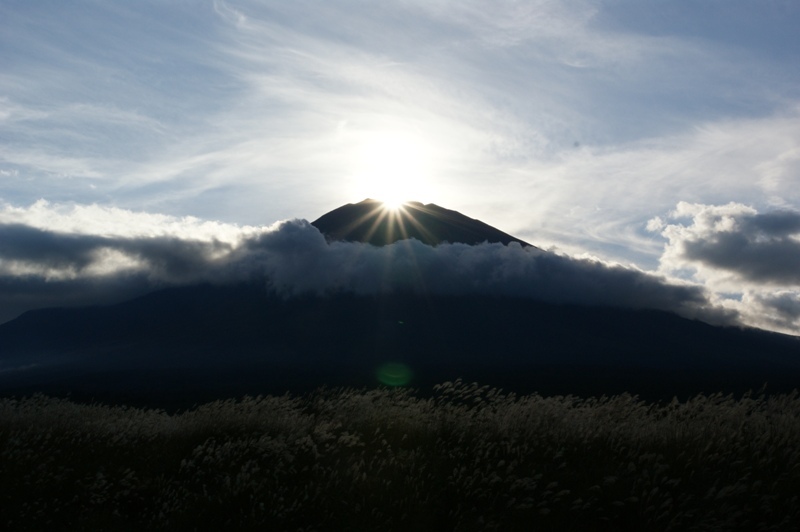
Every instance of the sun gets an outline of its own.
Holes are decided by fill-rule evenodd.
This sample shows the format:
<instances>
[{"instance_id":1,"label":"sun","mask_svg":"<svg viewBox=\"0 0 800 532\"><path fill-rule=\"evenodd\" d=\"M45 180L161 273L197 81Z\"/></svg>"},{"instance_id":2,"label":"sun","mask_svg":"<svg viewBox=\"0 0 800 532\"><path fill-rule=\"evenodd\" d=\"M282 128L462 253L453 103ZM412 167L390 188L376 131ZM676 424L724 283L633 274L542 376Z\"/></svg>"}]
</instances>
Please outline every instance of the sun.
<instances>
[{"instance_id":1,"label":"sun","mask_svg":"<svg viewBox=\"0 0 800 532\"><path fill-rule=\"evenodd\" d=\"M384 203L385 208L393 210L399 209L405 202L414 200L419 201L427 196L428 183L430 175L430 150L421 139L409 134L384 132L366 136L357 151L356 160L355 189L354 195L373 198Z\"/></svg>"},{"instance_id":2,"label":"sun","mask_svg":"<svg viewBox=\"0 0 800 532\"><path fill-rule=\"evenodd\" d=\"M382 205L385 210L392 211L396 211L402 208L403 206L408 200L392 199L381 199Z\"/></svg>"}]
</instances>

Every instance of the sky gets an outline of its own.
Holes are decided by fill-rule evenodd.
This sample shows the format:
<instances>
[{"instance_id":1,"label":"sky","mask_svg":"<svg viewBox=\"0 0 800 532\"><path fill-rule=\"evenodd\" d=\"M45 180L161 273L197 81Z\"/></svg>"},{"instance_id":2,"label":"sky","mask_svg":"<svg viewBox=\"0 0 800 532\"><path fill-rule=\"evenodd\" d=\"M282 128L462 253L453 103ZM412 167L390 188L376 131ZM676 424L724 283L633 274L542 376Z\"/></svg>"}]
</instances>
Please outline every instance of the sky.
<instances>
[{"instance_id":1,"label":"sky","mask_svg":"<svg viewBox=\"0 0 800 532\"><path fill-rule=\"evenodd\" d=\"M292 219L312 220L343 204L371 198L431 202L481 220L563 258L575 275L598 271L586 293L608 287L608 299L640 300L637 281L621 292L607 275L638 279L680 292L681 311L800 335L800 31L800 4L792 0L534 0L262 1L182 0L96 1L0 0L0 322L41 305L109 302L166 284L205 278L221 266L296 257L255 253L266 235L305 234L313 229ZM464 249L444 247L431 262L466 270ZM338 248L319 251L327 258L382 253L384 261L400 250L345 252ZM502 290L533 294L531 273ZM535 269L548 260L529 252L516 273ZM483 250L500 265L499 251L490 246ZM355 289L351 278L327 282Z\"/></svg>"}]
</instances>

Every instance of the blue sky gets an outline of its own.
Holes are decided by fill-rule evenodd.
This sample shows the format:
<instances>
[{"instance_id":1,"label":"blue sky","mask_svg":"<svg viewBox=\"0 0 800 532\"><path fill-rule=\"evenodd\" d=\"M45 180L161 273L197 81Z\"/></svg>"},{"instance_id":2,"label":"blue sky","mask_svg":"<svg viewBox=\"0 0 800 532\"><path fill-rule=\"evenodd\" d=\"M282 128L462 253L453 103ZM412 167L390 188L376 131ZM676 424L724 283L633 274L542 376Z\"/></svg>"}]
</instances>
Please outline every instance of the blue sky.
<instances>
[{"instance_id":1,"label":"blue sky","mask_svg":"<svg viewBox=\"0 0 800 532\"><path fill-rule=\"evenodd\" d=\"M783 330L800 330L800 282L795 275L762 276L741 268L735 254L800 270L800 231L792 224L800 203L800 3L789 0L649 1L632 0L488 1L453 0L355 1L0 1L0 223L18 223L49 230L122 235L177 234L202 238L245 232L288 218L314 218L344 203L397 194L461 211L544 248L625 265L707 287L718 304L742 311L749 322ZM24 271L6 259L5 272ZM777 231L771 219L790 220ZM738 249L729 237L744 239Z\"/></svg>"}]
</instances>

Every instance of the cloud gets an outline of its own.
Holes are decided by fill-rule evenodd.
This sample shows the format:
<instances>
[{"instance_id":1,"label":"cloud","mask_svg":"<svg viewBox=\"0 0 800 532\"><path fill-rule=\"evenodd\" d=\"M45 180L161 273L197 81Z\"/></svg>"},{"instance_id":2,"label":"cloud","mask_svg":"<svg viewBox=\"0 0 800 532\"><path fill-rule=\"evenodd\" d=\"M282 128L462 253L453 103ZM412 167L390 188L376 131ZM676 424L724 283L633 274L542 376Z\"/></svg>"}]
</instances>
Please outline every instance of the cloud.
<instances>
[{"instance_id":1,"label":"cloud","mask_svg":"<svg viewBox=\"0 0 800 532\"><path fill-rule=\"evenodd\" d=\"M56 203L40 200L26 207L0 203L0 322L10 319L26 310L50 306L64 306L115 303L170 284L209 280L216 265L245 239L271 228L228 224L189 217L178 217L103 206Z\"/></svg>"},{"instance_id":2,"label":"cloud","mask_svg":"<svg viewBox=\"0 0 800 532\"><path fill-rule=\"evenodd\" d=\"M412 239L381 247L349 242L327 242L323 235L305 220L294 220L242 233L236 242L164 234L111 236L63 232L21 224L0 224L0 294L4 303L0 317L7 319L28 308L118 301L165 286L204 282L225 283L259 280L279 295L290 297L306 294L354 293L359 294L405 293L446 295L475 294L530 298L546 302L660 309L717 322L730 322L735 316L710 307L701 287L669 283L664 278L590 259L577 259L522 246L485 243L481 245L447 244L431 247Z\"/></svg>"},{"instance_id":3,"label":"cloud","mask_svg":"<svg viewBox=\"0 0 800 532\"><path fill-rule=\"evenodd\" d=\"M607 258L632 261L647 269L656 269L663 245L663 241L643 229L654 213L668 213L682 199L693 198L707 204L747 203L761 210L791 209L800 203L800 190L795 183L800 167L800 152L797 141L800 136L800 111L793 108L787 116L778 114L757 119L740 119L705 123L692 130L667 137L651 138L611 147L584 146L566 154L556 163L531 163L515 188L519 196L509 200L508 215L488 221L534 243L545 245L551 242L571 251L582 249ZM523 205L534 194L536 199L527 213L520 217ZM492 197L490 192L480 198Z\"/></svg>"},{"instance_id":4,"label":"cloud","mask_svg":"<svg viewBox=\"0 0 800 532\"><path fill-rule=\"evenodd\" d=\"M52 280L65 279L85 279L100 276L112 276L129 271L143 272L156 282L177 283L191 282L206 279L217 259L230 253L231 245L214 240L210 242L169 237L115 238L87 235L58 233L20 225L0 225L0 273L11 276L37 276Z\"/></svg>"},{"instance_id":5,"label":"cloud","mask_svg":"<svg viewBox=\"0 0 800 532\"><path fill-rule=\"evenodd\" d=\"M800 235L797 225L800 220L800 213L786 213L756 215L739 220L738 224L729 230L719 230L710 235L691 240L683 240L683 256L690 261L701 262L707 266L733 272L749 282L767 284L800 284L800 243L797 239Z\"/></svg>"},{"instance_id":6,"label":"cloud","mask_svg":"<svg viewBox=\"0 0 800 532\"><path fill-rule=\"evenodd\" d=\"M515 243L507 246L498 243L473 246L455 243L430 247L415 240L403 241L381 248L358 243L327 242L317 230L302 220L283 224L278 231L263 234L247 243L247 260L261 264L276 290L284 294L323 293L340 290L362 294L404 291L437 294L457 294L468 293L531 298L548 302L622 306L632 308L653 308L691 312L706 302L698 287L670 285L663 279L635 270L606 264L596 260L581 260L521 246Z\"/></svg>"},{"instance_id":7,"label":"cloud","mask_svg":"<svg viewBox=\"0 0 800 532\"><path fill-rule=\"evenodd\" d=\"M667 224L660 233L670 241L662 258L662 267L674 270L689 267L697 269L700 275L707 278L723 272L737 281L755 285L800 286L800 211L777 211L761 214L751 207L735 203L719 206L680 202L671 216L675 219L690 219L687 224Z\"/></svg>"},{"instance_id":8,"label":"cloud","mask_svg":"<svg viewBox=\"0 0 800 532\"><path fill-rule=\"evenodd\" d=\"M722 298L727 297L726 306L738 309L747 323L798 334L800 328L800 211L778 210L761 214L750 206L733 202L723 205L709 205L680 202L670 216L671 224L655 217L647 226L653 231L659 231L668 241L661 259L660 271L668 275L681 275L702 283Z\"/></svg>"},{"instance_id":9,"label":"cloud","mask_svg":"<svg viewBox=\"0 0 800 532\"><path fill-rule=\"evenodd\" d=\"M235 244L245 237L260 232L263 228L204 220L191 216L179 217L156 213L151 213L94 204L86 205L70 203L55 203L40 199L28 206L21 207L6 203L0 203L0 224L18 224L39 229L69 234L127 238L150 237L166 237L205 241L216 241Z\"/></svg>"},{"instance_id":10,"label":"cloud","mask_svg":"<svg viewBox=\"0 0 800 532\"><path fill-rule=\"evenodd\" d=\"M772 293L760 293L753 296L756 312L753 321L769 328L795 334L799 334L800 316L800 291L792 291L780 290Z\"/></svg>"}]
</instances>

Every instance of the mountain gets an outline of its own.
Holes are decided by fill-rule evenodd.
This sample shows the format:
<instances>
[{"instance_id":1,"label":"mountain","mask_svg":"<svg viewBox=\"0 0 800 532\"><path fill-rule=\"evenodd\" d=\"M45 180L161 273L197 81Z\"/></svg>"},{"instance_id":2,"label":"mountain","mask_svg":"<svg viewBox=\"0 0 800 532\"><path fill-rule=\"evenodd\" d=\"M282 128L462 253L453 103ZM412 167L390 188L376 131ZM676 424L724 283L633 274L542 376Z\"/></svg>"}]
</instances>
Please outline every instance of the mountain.
<instances>
[{"instance_id":1,"label":"mountain","mask_svg":"<svg viewBox=\"0 0 800 532\"><path fill-rule=\"evenodd\" d=\"M70 394L73 398L181 409L203 401L254 394L310 391L320 386L372 386L401 379L424 390L437 383L461 378L524 393L595 395L629 392L646 398L665 400L701 393L741 393L767 385L768 392L790 391L800 383L800 338L753 329L714 326L661 311L546 303L524 298L469 295L453 296L403 293L375 296L344 294L283 298L269 291L266 278L235 284L205 284L167 288L116 305L79 308L53 308L30 311L0 326L0 396L36 393ZM436 206L409 203L398 217L410 216L403 224L415 227L431 246L445 241L525 243L483 223ZM313 222L331 238L345 238L382 245L398 237L385 220L392 214L374 214L378 202L368 201L339 208ZM377 228L371 233L358 227Z\"/></svg>"},{"instance_id":2,"label":"mountain","mask_svg":"<svg viewBox=\"0 0 800 532\"><path fill-rule=\"evenodd\" d=\"M483 222L468 217L456 211L446 209L434 204L423 204L419 202L407 202L395 210L387 209L382 202L371 199L366 199L358 203L345 205L325 214L311 223L331 240L339 240L363 242L379 246L386 245L399 240L414 238L426 244L434 246L445 242L475 245L484 242L494 243L498 242L507 245L511 242L517 242L524 246L532 246L526 242L501 231Z\"/></svg>"},{"instance_id":3,"label":"mountain","mask_svg":"<svg viewBox=\"0 0 800 532\"><path fill-rule=\"evenodd\" d=\"M38 391L145 403L190 405L201 400L240 395L312 390L321 385L370 386L378 384L376 373L384 363L403 363L413 374L411 385L424 387L460 377L521 392L592 395L628 392L659 399L722 391L738 393L767 384L770 391L787 391L800 383L800 344L796 338L757 330L715 327L664 312L548 304L522 299L479 296L427 297L404 295L369 297L346 295L284 299L268 294L263 284L242 284L234 286L205 285L165 289L118 305L77 309L47 309L32 311L0 327L0 392L7 395Z\"/></svg>"}]
</instances>

